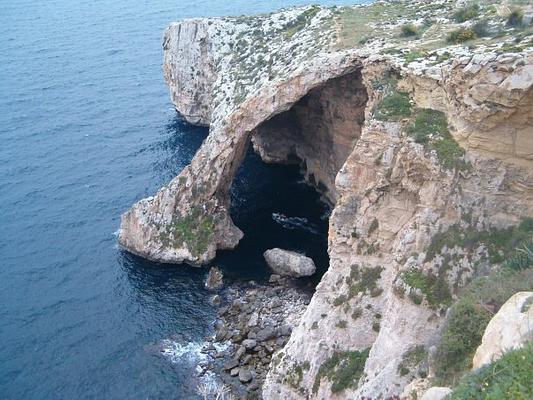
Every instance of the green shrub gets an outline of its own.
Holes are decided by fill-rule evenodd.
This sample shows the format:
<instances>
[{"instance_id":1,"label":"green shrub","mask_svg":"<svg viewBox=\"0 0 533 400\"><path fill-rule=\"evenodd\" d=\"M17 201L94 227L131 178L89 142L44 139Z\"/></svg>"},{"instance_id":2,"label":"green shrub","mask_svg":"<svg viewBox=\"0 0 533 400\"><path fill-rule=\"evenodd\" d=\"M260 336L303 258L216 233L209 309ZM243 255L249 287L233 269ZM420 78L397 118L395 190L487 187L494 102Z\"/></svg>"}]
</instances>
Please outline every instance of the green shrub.
<instances>
[{"instance_id":1,"label":"green shrub","mask_svg":"<svg viewBox=\"0 0 533 400\"><path fill-rule=\"evenodd\" d=\"M448 126L445 114L443 112L431 109L418 109L416 112L416 117L412 124L407 129L408 134L414 137L417 143L430 143L430 136L433 136L429 147L436 151L438 157L441 164L447 169L458 168L462 170L467 169L467 164L461 159L464 155L464 151L454 139L448 130Z\"/></svg>"},{"instance_id":2,"label":"green shrub","mask_svg":"<svg viewBox=\"0 0 533 400\"><path fill-rule=\"evenodd\" d=\"M431 109L421 109L417 111L415 119L411 125L407 128L407 132L413 137L417 143L427 143L430 135L444 135L449 133L448 126L445 114L443 112Z\"/></svg>"},{"instance_id":3,"label":"green shrub","mask_svg":"<svg viewBox=\"0 0 533 400\"><path fill-rule=\"evenodd\" d=\"M395 91L383 98L376 108L375 112L375 116L378 120L387 121L398 121L403 118L409 117L411 114L411 107L410 98L408 93Z\"/></svg>"},{"instance_id":4,"label":"green shrub","mask_svg":"<svg viewBox=\"0 0 533 400\"><path fill-rule=\"evenodd\" d=\"M331 381L331 392L337 393L348 388L355 388L360 378L363 373L365 364L369 354L370 348L359 351L352 351L336 352L327 360L321 365L315 379L312 391L316 394L320 386L321 379L325 377Z\"/></svg>"},{"instance_id":5,"label":"green shrub","mask_svg":"<svg viewBox=\"0 0 533 400\"><path fill-rule=\"evenodd\" d=\"M471 40L476 39L477 37L476 33L472 29L468 28L460 28L450 32L447 38L447 42L454 44L461 43Z\"/></svg>"},{"instance_id":6,"label":"green shrub","mask_svg":"<svg viewBox=\"0 0 533 400\"><path fill-rule=\"evenodd\" d=\"M533 237L533 218L525 218L520 224L504 229L491 229L483 231L478 231L471 228L463 228L456 224L449 227L448 229L433 236L431 243L426 252L426 261L430 261L437 254L441 251L444 246L451 248L458 246L469 252L473 251L477 247L482 244L487 248L489 254L489 258L492 263L501 263L514 256L517 248L523 245Z\"/></svg>"},{"instance_id":7,"label":"green shrub","mask_svg":"<svg viewBox=\"0 0 533 400\"><path fill-rule=\"evenodd\" d=\"M474 24L472 27L473 32L475 33L477 37L484 37L488 35L489 33L488 23L487 20L481 20Z\"/></svg>"},{"instance_id":8,"label":"green shrub","mask_svg":"<svg viewBox=\"0 0 533 400\"><path fill-rule=\"evenodd\" d=\"M474 3L465 6L456 11L454 15L455 20L460 23L476 18L479 14L480 9L478 4Z\"/></svg>"},{"instance_id":9,"label":"green shrub","mask_svg":"<svg viewBox=\"0 0 533 400\"><path fill-rule=\"evenodd\" d=\"M438 277L432 274L425 274L421 271L417 269L412 269L401 274L401 277L404 282L411 287L418 289L423 293L429 304L433 306L442 305L447 305L451 303L452 297L444 272L440 273ZM413 302L418 305L421 304L422 299L420 297L413 293L410 297Z\"/></svg>"},{"instance_id":10,"label":"green shrub","mask_svg":"<svg viewBox=\"0 0 533 400\"><path fill-rule=\"evenodd\" d=\"M404 55L404 59L406 63L410 63L418 59L425 58L428 54L428 52L424 50L414 50Z\"/></svg>"},{"instance_id":11,"label":"green shrub","mask_svg":"<svg viewBox=\"0 0 533 400\"><path fill-rule=\"evenodd\" d=\"M401 36L406 37L410 37L417 36L419 32L418 28L413 24L409 23L408 23L401 26Z\"/></svg>"},{"instance_id":12,"label":"green shrub","mask_svg":"<svg viewBox=\"0 0 533 400\"><path fill-rule=\"evenodd\" d=\"M491 318L491 314L487 310L468 300L459 300L452 308L450 317L445 327L441 342L438 347L435 358L436 370L436 377L440 380L447 383L452 382L464 371L471 367L472 357L474 352L480 344L485 329Z\"/></svg>"},{"instance_id":13,"label":"green shrub","mask_svg":"<svg viewBox=\"0 0 533 400\"><path fill-rule=\"evenodd\" d=\"M356 320L357 319L362 316L362 314L363 310L359 307L356 307L353 311L352 316L351 314L352 319Z\"/></svg>"},{"instance_id":14,"label":"green shrub","mask_svg":"<svg viewBox=\"0 0 533 400\"><path fill-rule=\"evenodd\" d=\"M452 400L493 400L508 399L525 400L533 398L533 342L530 342L521 349L509 352L505 354L499 359L486 366L463 377L452 393L447 399Z\"/></svg>"},{"instance_id":15,"label":"green shrub","mask_svg":"<svg viewBox=\"0 0 533 400\"><path fill-rule=\"evenodd\" d=\"M521 271L515 271L505 268L501 268L492 272L487 276L480 277L476 278L466 286L459 291L459 298L467 300L474 304L477 304L495 314L509 298L516 293L522 291L529 291L533 286L533 269L528 269Z\"/></svg>"},{"instance_id":16,"label":"green shrub","mask_svg":"<svg viewBox=\"0 0 533 400\"><path fill-rule=\"evenodd\" d=\"M341 320L337 322L335 326L338 328L342 329L346 329L347 327L347 321L345 320Z\"/></svg>"},{"instance_id":17,"label":"green shrub","mask_svg":"<svg viewBox=\"0 0 533 400\"><path fill-rule=\"evenodd\" d=\"M348 299L350 299L354 297L360 293L364 293L368 292L371 294L375 291L380 289L377 285L378 280L380 279L383 268L378 266L379 267L364 267L360 269L356 267L352 267L351 272L349 277L347 277L346 282L349 286Z\"/></svg>"},{"instance_id":18,"label":"green shrub","mask_svg":"<svg viewBox=\"0 0 533 400\"><path fill-rule=\"evenodd\" d=\"M444 330L442 340L436 352L436 376L443 383L448 384L453 383L466 370L470 367L473 354L479 345L483 334L490 319L512 295L518 292L530 290L533 285L533 269L528 269L521 271L515 271L505 268L495 270L488 276L476 278L459 292L459 301L452 307L449 320Z\"/></svg>"},{"instance_id":19,"label":"green shrub","mask_svg":"<svg viewBox=\"0 0 533 400\"><path fill-rule=\"evenodd\" d=\"M206 251L211 238L214 233L215 223L214 219L198 206L191 210L190 214L182 217L174 216L171 222L167 227L166 231L160 233L159 238L165 246L181 247L184 243L192 254L198 256L202 254Z\"/></svg>"},{"instance_id":20,"label":"green shrub","mask_svg":"<svg viewBox=\"0 0 533 400\"><path fill-rule=\"evenodd\" d=\"M440 138L432 143L432 147L436 152L440 162L445 168L451 169L456 167L462 170L469 169L466 163L462 162L462 158L465 152L463 148L456 142L450 134L449 134L444 137Z\"/></svg>"},{"instance_id":21,"label":"green shrub","mask_svg":"<svg viewBox=\"0 0 533 400\"><path fill-rule=\"evenodd\" d=\"M402 360L398 366L397 371L400 376L404 376L411 372L411 370L417 368L427 357L427 351L423 345L416 345L405 352L402 356Z\"/></svg>"},{"instance_id":22,"label":"green shrub","mask_svg":"<svg viewBox=\"0 0 533 400\"><path fill-rule=\"evenodd\" d=\"M507 22L507 26L512 27L522 26L523 17L524 16L523 11L519 9L516 9L512 11L508 17Z\"/></svg>"},{"instance_id":23,"label":"green shrub","mask_svg":"<svg viewBox=\"0 0 533 400\"><path fill-rule=\"evenodd\" d=\"M515 253L511 257L507 259L504 265L512 269L517 270L522 270L533 266L533 237L528 240L524 241L521 245L516 248Z\"/></svg>"},{"instance_id":24,"label":"green shrub","mask_svg":"<svg viewBox=\"0 0 533 400\"><path fill-rule=\"evenodd\" d=\"M343 304L348 300L346 296L344 295L340 295L334 299L333 304L335 306L339 306Z\"/></svg>"}]
</instances>

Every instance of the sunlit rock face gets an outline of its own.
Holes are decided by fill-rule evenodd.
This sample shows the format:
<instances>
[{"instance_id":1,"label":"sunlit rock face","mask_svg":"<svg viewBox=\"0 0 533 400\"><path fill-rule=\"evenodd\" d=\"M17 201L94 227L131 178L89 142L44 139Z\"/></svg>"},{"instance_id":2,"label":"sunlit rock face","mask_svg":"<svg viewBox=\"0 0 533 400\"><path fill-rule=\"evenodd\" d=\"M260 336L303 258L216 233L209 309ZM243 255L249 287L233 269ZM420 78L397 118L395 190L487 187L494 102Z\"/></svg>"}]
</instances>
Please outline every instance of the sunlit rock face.
<instances>
[{"instance_id":1,"label":"sunlit rock face","mask_svg":"<svg viewBox=\"0 0 533 400\"><path fill-rule=\"evenodd\" d=\"M186 20L168 27L164 37L164 71L176 109L191 123L210 125L210 133L188 167L152 197L140 201L123 215L119 243L131 252L161 262L203 264L214 258L218 249L235 248L243 234L229 217L230 185L250 143L266 162L299 163L307 178L333 207L329 223L330 266L285 348L274 356L263 389L264 399L306 399L383 398L399 395L416 376L402 368L414 348L425 354L438 343L448 307L457 297L458 290L473 277L494 267L486 246L476 243L465 246L451 240L467 233L510 227L533 215L533 51L530 45L517 46L512 33L497 41L478 40L467 45L446 43L446 32L461 28L452 17L457 5L453 2L395 2L335 9L309 7L253 17ZM407 20L420 27L418 36L408 39L400 33ZM350 379L340 379L340 366L350 366ZM424 29L419 21L427 19L440 21ZM439 247L436 239L448 232L447 242ZM480 12L493 19L482 1ZM506 30L504 18L492 22ZM417 372L419 365L407 368Z\"/></svg>"}]
</instances>

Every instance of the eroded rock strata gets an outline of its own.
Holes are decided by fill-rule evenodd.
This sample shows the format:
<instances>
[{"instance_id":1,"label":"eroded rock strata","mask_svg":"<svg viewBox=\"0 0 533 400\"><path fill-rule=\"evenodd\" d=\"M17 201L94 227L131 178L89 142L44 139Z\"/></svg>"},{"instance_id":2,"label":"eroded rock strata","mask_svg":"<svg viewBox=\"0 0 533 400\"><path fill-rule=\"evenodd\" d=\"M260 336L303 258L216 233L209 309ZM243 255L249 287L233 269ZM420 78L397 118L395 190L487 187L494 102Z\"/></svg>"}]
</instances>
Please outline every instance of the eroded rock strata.
<instances>
[{"instance_id":1,"label":"eroded rock strata","mask_svg":"<svg viewBox=\"0 0 533 400\"><path fill-rule=\"evenodd\" d=\"M430 379L434 371L427 353L438 344L447 311L466 282L499 266L510 251L513 234L532 235L529 219L533 214L533 38L531 26L509 27L508 18L512 4L502 6L480 1L475 19L458 22L456 1L433 2L381 2L366 6L331 8L309 7L253 17L198 19L173 24L164 32L164 71L176 109L190 122L210 125L210 133L189 166L154 196L140 201L123 215L119 241L127 250L160 262L201 264L213 259L218 249L235 248L243 234L229 217L229 186L250 142L266 162L299 163L308 179L334 208L329 223L330 265L286 346L273 356L262 392L265 399L384 398L402 395L406 386L418 378L415 367L402 368L413 349L422 349L429 366L421 379ZM474 24L485 19L484 34Z\"/></svg>"}]
</instances>

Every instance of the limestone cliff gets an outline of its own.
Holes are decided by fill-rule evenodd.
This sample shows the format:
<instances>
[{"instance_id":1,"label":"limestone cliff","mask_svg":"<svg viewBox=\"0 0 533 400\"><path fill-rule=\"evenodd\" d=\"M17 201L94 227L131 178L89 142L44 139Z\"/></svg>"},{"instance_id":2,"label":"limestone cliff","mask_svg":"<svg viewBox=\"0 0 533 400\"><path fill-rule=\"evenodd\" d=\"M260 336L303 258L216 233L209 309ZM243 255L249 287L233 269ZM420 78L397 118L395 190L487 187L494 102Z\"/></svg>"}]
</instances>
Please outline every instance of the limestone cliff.
<instances>
[{"instance_id":1,"label":"limestone cliff","mask_svg":"<svg viewBox=\"0 0 533 400\"><path fill-rule=\"evenodd\" d=\"M457 22L456 1L424 2L381 2L366 6L339 8L308 7L253 17L198 19L172 24L164 34L164 71L176 109L190 122L210 125L210 133L189 166L157 194L134 205L123 217L119 241L128 250L145 257L164 262L205 263L214 257L217 249L236 247L243 234L229 217L229 187L250 143L266 162L299 163L307 178L333 207L329 228L330 266L286 347L274 357L263 391L264 398L384 398L399 395L415 375L401 372L401 364L415 347L426 350L438 342L446 311L463 284L495 263L503 251L485 239L466 241L471 232L491 232L511 226L533 215L533 39L531 26L509 27L505 20L510 8L481 2L477 19ZM477 20L486 20L483 34Z\"/></svg>"}]
</instances>

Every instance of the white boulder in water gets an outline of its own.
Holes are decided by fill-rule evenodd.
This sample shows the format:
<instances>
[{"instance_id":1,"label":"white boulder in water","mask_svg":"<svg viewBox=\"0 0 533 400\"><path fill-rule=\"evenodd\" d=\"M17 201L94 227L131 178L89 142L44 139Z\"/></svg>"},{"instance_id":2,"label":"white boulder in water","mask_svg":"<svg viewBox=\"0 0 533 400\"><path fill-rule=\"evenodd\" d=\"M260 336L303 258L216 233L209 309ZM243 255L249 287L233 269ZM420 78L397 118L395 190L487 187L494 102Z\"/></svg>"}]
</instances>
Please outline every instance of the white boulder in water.
<instances>
[{"instance_id":1,"label":"white boulder in water","mask_svg":"<svg viewBox=\"0 0 533 400\"><path fill-rule=\"evenodd\" d=\"M269 267L277 274L285 276L289 276L298 278L312 275L315 273L316 269L315 265L312 259L296 252L276 248L265 251L264 256Z\"/></svg>"}]
</instances>

